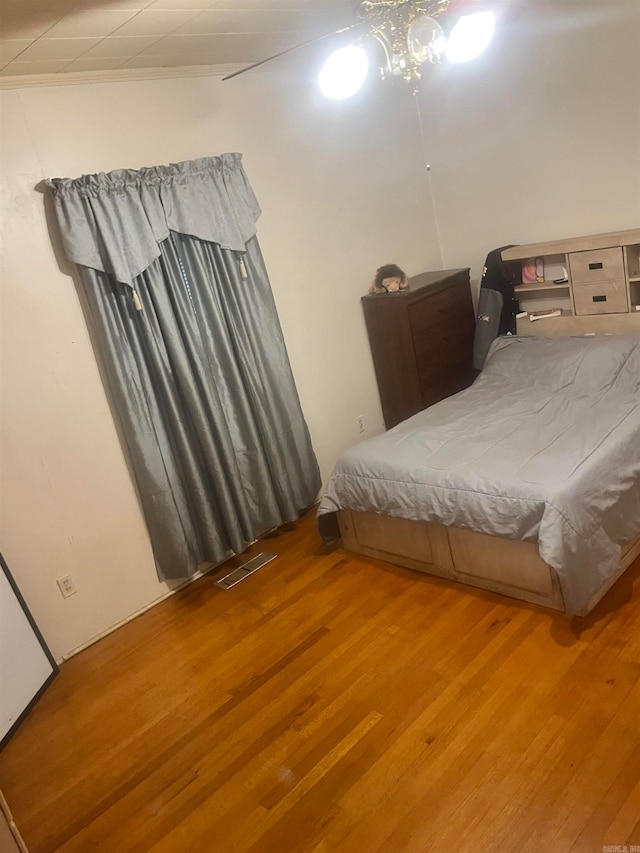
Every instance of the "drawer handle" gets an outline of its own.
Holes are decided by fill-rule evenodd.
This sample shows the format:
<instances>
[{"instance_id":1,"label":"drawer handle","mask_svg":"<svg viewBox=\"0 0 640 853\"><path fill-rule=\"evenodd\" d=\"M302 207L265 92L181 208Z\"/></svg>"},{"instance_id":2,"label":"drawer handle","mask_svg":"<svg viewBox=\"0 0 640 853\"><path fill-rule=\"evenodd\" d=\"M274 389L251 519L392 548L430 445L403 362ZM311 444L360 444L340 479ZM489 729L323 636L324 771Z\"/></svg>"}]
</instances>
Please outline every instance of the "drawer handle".
<instances>
[{"instance_id":1,"label":"drawer handle","mask_svg":"<svg viewBox=\"0 0 640 853\"><path fill-rule=\"evenodd\" d=\"M589 263L589 268L590 270L594 270L603 269L603 263L601 262L597 262L593 263Z\"/></svg>"},{"instance_id":2,"label":"drawer handle","mask_svg":"<svg viewBox=\"0 0 640 853\"><path fill-rule=\"evenodd\" d=\"M592 300L594 303L599 302L606 302L607 300L607 296L605 295L600 295L598 296L594 296L593 295Z\"/></svg>"}]
</instances>

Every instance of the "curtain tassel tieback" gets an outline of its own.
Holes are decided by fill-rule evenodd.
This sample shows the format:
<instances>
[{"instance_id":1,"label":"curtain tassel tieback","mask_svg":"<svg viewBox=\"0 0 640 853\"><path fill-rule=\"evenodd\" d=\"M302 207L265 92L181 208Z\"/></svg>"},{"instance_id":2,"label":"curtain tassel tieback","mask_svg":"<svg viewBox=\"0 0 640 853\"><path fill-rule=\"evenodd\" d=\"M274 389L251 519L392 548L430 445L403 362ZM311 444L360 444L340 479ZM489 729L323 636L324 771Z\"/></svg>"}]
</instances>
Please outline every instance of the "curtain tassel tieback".
<instances>
[{"instance_id":1,"label":"curtain tassel tieback","mask_svg":"<svg viewBox=\"0 0 640 853\"><path fill-rule=\"evenodd\" d=\"M142 312L143 308L139 296L136 290L132 290L133 301L136 311Z\"/></svg>"},{"instance_id":2,"label":"curtain tassel tieback","mask_svg":"<svg viewBox=\"0 0 640 853\"><path fill-rule=\"evenodd\" d=\"M248 276L247 270L242 256L240 256L239 259L239 265L240 271L242 278L246 280Z\"/></svg>"}]
</instances>

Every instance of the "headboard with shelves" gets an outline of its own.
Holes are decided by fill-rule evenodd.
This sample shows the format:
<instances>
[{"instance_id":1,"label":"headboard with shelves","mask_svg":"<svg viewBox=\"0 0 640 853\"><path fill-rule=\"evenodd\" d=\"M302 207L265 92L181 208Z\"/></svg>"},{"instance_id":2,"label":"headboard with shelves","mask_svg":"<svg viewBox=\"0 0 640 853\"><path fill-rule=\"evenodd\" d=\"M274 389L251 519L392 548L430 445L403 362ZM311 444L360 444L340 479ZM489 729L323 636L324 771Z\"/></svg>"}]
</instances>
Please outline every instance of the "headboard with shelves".
<instances>
[{"instance_id":1,"label":"headboard with shelves","mask_svg":"<svg viewBox=\"0 0 640 853\"><path fill-rule=\"evenodd\" d=\"M551 336L573 334L602 333L620 333L640 331L640 228L623 231L516 246L502 251L502 260L512 266L513 280L521 280L523 262L529 259L542 259L544 274L541 280L515 285L515 292L524 313L547 309L560 309L562 315L533 322L527 317L518 320L517 334Z\"/></svg>"},{"instance_id":2,"label":"headboard with shelves","mask_svg":"<svg viewBox=\"0 0 640 853\"><path fill-rule=\"evenodd\" d=\"M625 247L625 261L627 277L629 284L630 306L630 311L636 311L636 306L640 306L640 245L636 244L632 244Z\"/></svg>"}]
</instances>

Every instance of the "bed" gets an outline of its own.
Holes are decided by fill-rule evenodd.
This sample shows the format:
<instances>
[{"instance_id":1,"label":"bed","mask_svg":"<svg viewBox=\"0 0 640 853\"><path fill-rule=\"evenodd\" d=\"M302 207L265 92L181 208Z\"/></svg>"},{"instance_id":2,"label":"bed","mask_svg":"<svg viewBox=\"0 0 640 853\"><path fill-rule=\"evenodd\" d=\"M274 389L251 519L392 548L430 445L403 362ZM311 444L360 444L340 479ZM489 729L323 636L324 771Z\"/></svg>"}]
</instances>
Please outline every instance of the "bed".
<instances>
[{"instance_id":1,"label":"bed","mask_svg":"<svg viewBox=\"0 0 640 853\"><path fill-rule=\"evenodd\" d=\"M382 434L350 448L336 464L318 508L318 528L327 544L342 540L346 549L577 615L586 615L640 552L640 335L636 335L555 338L505 336L494 341L482 373L470 388L429 408Z\"/></svg>"}]
</instances>

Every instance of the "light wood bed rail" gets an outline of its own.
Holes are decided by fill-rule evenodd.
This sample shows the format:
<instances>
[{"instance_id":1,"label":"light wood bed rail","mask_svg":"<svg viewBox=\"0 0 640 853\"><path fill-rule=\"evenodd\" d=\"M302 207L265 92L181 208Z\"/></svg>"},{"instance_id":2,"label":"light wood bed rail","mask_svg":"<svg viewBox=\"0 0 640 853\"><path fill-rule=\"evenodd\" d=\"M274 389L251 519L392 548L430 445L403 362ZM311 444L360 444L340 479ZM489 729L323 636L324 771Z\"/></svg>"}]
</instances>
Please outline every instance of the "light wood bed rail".
<instances>
[{"instance_id":1,"label":"light wood bed rail","mask_svg":"<svg viewBox=\"0 0 640 853\"><path fill-rule=\"evenodd\" d=\"M469 530L375 514L371 512L357 512L342 510L337 514L344 547L348 550L437 576L557 610L565 610L557 573L538 555L536 543L514 541ZM640 535L624 547L619 570L590 600L584 615L590 611L640 553Z\"/></svg>"}]
</instances>

